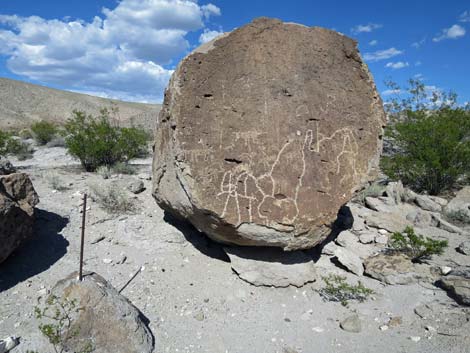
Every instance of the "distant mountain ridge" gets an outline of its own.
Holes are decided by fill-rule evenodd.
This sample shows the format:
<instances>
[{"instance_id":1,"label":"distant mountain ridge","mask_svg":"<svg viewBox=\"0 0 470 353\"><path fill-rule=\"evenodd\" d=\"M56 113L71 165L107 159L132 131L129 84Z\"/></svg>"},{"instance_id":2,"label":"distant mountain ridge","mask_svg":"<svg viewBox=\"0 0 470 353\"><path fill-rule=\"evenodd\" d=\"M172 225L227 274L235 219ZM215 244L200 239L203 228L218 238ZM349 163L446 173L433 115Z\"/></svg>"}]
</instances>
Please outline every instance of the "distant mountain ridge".
<instances>
[{"instance_id":1,"label":"distant mountain ridge","mask_svg":"<svg viewBox=\"0 0 470 353\"><path fill-rule=\"evenodd\" d=\"M80 110L96 116L102 108L118 108L118 118L123 125L129 125L133 122L137 125L141 125L147 129L154 129L158 114L161 108L161 104L148 104L128 102L59 90L15 80L0 77L0 129L16 129L30 126L33 121L45 120L61 124L71 117L73 110Z\"/></svg>"}]
</instances>

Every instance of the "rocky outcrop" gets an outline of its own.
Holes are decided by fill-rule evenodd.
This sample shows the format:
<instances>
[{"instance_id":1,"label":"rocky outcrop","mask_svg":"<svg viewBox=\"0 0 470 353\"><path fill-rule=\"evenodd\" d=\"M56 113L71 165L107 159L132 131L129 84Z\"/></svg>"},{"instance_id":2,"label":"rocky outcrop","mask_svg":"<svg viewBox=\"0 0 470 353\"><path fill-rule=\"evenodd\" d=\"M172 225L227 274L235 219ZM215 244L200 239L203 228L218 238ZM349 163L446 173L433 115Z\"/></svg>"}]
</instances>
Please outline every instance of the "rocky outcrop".
<instances>
[{"instance_id":1,"label":"rocky outcrop","mask_svg":"<svg viewBox=\"0 0 470 353\"><path fill-rule=\"evenodd\" d=\"M464 305L470 306L470 267L463 267L452 270L447 276L441 278L437 283L441 287L447 291L459 304Z\"/></svg>"},{"instance_id":2,"label":"rocky outcrop","mask_svg":"<svg viewBox=\"0 0 470 353\"><path fill-rule=\"evenodd\" d=\"M381 139L385 117L380 99L369 71L359 55L355 41L331 30L282 22L278 20L262 18L199 47L182 61L174 73L165 94L164 105L158 119L153 170L154 196L161 207L176 216L187 220L214 240L231 244L281 247L287 250L313 247L326 238L341 206L350 200L354 193L375 176L382 144Z\"/></svg>"},{"instance_id":3,"label":"rocky outcrop","mask_svg":"<svg viewBox=\"0 0 470 353\"><path fill-rule=\"evenodd\" d=\"M11 174L16 172L16 170L13 166L9 160L2 156L0 156L0 175L6 175Z\"/></svg>"},{"instance_id":4,"label":"rocky outcrop","mask_svg":"<svg viewBox=\"0 0 470 353\"><path fill-rule=\"evenodd\" d=\"M34 213L34 208L39 201L39 199L27 174L21 173L14 173L0 176L0 263L4 261L7 257L25 241L33 235Z\"/></svg>"},{"instance_id":5,"label":"rocky outcrop","mask_svg":"<svg viewBox=\"0 0 470 353\"><path fill-rule=\"evenodd\" d=\"M61 344L66 351L74 352L83 351L83 347L91 347L93 352L106 353L149 353L153 351L153 336L144 321L141 313L134 306L103 278L97 274L93 273L86 274L80 283L76 271L63 280L59 281L50 293L61 300L65 297L69 300L76 300L79 310L74 314L70 328L64 334L65 338Z\"/></svg>"}]
</instances>

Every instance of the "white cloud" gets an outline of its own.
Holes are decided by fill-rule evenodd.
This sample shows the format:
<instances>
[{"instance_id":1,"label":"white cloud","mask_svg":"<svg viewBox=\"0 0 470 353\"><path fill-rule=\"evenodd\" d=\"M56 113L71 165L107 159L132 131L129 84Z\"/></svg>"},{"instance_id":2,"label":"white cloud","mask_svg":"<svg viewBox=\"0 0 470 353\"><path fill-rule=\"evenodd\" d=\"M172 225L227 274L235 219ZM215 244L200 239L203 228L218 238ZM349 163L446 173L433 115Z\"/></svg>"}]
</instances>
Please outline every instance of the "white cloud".
<instances>
[{"instance_id":1,"label":"white cloud","mask_svg":"<svg viewBox=\"0 0 470 353\"><path fill-rule=\"evenodd\" d=\"M367 61L375 62L377 61L384 60L403 54L403 51L397 49L393 47L385 50L381 50L373 52L365 53L363 58Z\"/></svg>"},{"instance_id":2,"label":"white cloud","mask_svg":"<svg viewBox=\"0 0 470 353\"><path fill-rule=\"evenodd\" d=\"M418 49L425 44L426 40L426 38L424 38L419 41L412 43L411 46L412 46L417 49Z\"/></svg>"},{"instance_id":3,"label":"white cloud","mask_svg":"<svg viewBox=\"0 0 470 353\"><path fill-rule=\"evenodd\" d=\"M203 33L201 34L199 38L199 42L202 44L210 41L215 38L224 33L223 31L211 30L205 29Z\"/></svg>"},{"instance_id":4,"label":"white cloud","mask_svg":"<svg viewBox=\"0 0 470 353\"><path fill-rule=\"evenodd\" d=\"M415 62L415 66L417 66L417 67L422 65L422 62L418 60L418 61Z\"/></svg>"},{"instance_id":5,"label":"white cloud","mask_svg":"<svg viewBox=\"0 0 470 353\"><path fill-rule=\"evenodd\" d=\"M467 10L465 11L460 15L458 19L459 19L460 22L470 22L470 11Z\"/></svg>"},{"instance_id":6,"label":"white cloud","mask_svg":"<svg viewBox=\"0 0 470 353\"><path fill-rule=\"evenodd\" d=\"M457 24L455 24L449 28L445 29L444 29L435 37L433 39L434 42L438 42L447 39L456 39L462 37L466 34L466 29L461 26Z\"/></svg>"},{"instance_id":7,"label":"white cloud","mask_svg":"<svg viewBox=\"0 0 470 353\"><path fill-rule=\"evenodd\" d=\"M399 89L389 89L387 90L386 90L382 92L382 96L387 96L399 94L401 93L401 90Z\"/></svg>"},{"instance_id":8,"label":"white cloud","mask_svg":"<svg viewBox=\"0 0 470 353\"><path fill-rule=\"evenodd\" d=\"M370 46L374 46L378 44L378 41L377 40L373 40L368 43Z\"/></svg>"},{"instance_id":9,"label":"white cloud","mask_svg":"<svg viewBox=\"0 0 470 353\"><path fill-rule=\"evenodd\" d=\"M409 63L407 62L397 61L399 62L389 62L384 66L387 68L397 69L401 69L409 66Z\"/></svg>"},{"instance_id":10,"label":"white cloud","mask_svg":"<svg viewBox=\"0 0 470 353\"><path fill-rule=\"evenodd\" d=\"M186 37L188 32L203 29L207 20L210 16L220 15L220 9L212 4L200 5L194 0L121 0L114 9L103 9L101 15L95 17L92 21L47 19L35 16L27 17L0 15L0 54L7 55L7 66L14 73L43 83L56 84L71 90L86 92L99 92L110 97L117 97L121 99L145 101L159 101L173 70L165 68L173 59L186 53L191 48Z\"/></svg>"},{"instance_id":11,"label":"white cloud","mask_svg":"<svg viewBox=\"0 0 470 353\"><path fill-rule=\"evenodd\" d=\"M368 23L370 24L364 25L358 25L352 28L351 27L351 32L355 34L363 33L367 33L371 32L376 29L382 28L384 26L380 24Z\"/></svg>"}]
</instances>

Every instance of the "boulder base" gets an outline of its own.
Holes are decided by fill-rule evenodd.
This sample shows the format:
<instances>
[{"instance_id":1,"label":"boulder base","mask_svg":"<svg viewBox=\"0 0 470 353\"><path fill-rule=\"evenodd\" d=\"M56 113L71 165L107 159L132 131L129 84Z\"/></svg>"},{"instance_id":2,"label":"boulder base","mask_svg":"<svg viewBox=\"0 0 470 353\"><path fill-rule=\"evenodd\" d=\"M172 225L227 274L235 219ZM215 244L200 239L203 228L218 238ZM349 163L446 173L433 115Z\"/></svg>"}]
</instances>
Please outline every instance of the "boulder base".
<instances>
[{"instance_id":1,"label":"boulder base","mask_svg":"<svg viewBox=\"0 0 470 353\"><path fill-rule=\"evenodd\" d=\"M180 218L185 219L216 241L241 245L274 246L289 250L313 247L326 238L341 206L350 200L355 191L374 178L382 145L381 139L385 115L372 78L358 53L355 41L331 30L282 22L278 20L262 18L199 47L182 61L173 75L166 91L163 108L159 115L154 158L154 195L160 207Z\"/></svg>"}]
</instances>

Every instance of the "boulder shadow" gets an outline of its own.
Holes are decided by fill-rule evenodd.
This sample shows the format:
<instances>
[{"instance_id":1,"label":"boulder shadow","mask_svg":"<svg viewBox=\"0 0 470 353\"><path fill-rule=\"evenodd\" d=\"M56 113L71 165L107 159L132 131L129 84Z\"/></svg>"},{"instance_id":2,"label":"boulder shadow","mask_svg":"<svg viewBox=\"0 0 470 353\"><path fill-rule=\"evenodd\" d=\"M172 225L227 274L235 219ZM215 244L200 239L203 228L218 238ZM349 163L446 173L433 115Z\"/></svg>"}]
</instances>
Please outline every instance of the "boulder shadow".
<instances>
[{"instance_id":1,"label":"boulder shadow","mask_svg":"<svg viewBox=\"0 0 470 353\"><path fill-rule=\"evenodd\" d=\"M179 230L184 236L186 240L190 243L199 251L203 254L212 258L220 260L226 262L230 262L229 258L223 249L223 245L216 242L207 237L204 233L200 232L193 226L188 222L186 222L175 217L166 211L164 213L164 221L170 224Z\"/></svg>"},{"instance_id":2,"label":"boulder shadow","mask_svg":"<svg viewBox=\"0 0 470 353\"><path fill-rule=\"evenodd\" d=\"M40 209L36 209L35 214L36 219L34 227L34 234L32 238L23 244L0 265L0 293L50 268L56 262L66 254L69 243L60 233L68 224L69 220L57 214Z\"/></svg>"}]
</instances>

